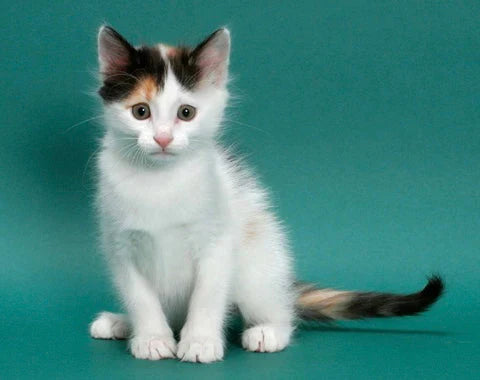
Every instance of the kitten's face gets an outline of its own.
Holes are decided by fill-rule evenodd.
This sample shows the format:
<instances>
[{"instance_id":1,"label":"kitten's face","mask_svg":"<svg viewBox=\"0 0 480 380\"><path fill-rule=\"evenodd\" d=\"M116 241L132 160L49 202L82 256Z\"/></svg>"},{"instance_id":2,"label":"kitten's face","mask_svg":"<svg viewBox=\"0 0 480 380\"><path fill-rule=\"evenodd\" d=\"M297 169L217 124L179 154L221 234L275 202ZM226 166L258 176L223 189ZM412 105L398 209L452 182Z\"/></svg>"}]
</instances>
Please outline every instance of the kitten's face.
<instances>
[{"instance_id":1,"label":"kitten's face","mask_svg":"<svg viewBox=\"0 0 480 380\"><path fill-rule=\"evenodd\" d=\"M151 47L144 47L135 48L110 27L102 27L99 34L99 56L103 85L98 93L104 99L106 120L115 147L122 157L140 163L149 164L170 161L210 144L215 136L221 120L228 96L226 85L230 43L229 32L224 29L219 29L194 49L169 47L161 44Z\"/></svg>"}]
</instances>

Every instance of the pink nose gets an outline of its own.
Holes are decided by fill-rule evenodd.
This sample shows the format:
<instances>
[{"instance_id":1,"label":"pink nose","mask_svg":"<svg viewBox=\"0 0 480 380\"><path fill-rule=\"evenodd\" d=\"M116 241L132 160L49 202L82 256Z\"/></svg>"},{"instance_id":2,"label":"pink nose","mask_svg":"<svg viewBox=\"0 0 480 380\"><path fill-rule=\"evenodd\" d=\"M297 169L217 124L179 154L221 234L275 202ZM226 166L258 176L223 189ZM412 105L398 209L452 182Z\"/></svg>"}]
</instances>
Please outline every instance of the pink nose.
<instances>
[{"instance_id":1,"label":"pink nose","mask_svg":"<svg viewBox=\"0 0 480 380\"><path fill-rule=\"evenodd\" d=\"M173 140L173 136L167 133L160 133L152 138L156 141L156 143L162 147L162 149L165 149Z\"/></svg>"}]
</instances>

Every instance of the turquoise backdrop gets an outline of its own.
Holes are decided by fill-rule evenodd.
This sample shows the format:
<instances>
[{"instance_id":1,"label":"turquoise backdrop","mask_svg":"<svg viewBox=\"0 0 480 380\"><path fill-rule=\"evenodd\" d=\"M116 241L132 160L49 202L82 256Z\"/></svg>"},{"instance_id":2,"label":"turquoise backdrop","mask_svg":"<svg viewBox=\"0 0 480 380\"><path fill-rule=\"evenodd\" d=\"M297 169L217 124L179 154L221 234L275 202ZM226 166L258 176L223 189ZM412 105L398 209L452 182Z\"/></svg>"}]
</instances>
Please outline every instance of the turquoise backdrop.
<instances>
[{"instance_id":1,"label":"turquoise backdrop","mask_svg":"<svg viewBox=\"0 0 480 380\"><path fill-rule=\"evenodd\" d=\"M393 379L480 378L479 300L480 196L480 1L171 1L1 1L0 63L0 378L116 379L129 378ZM408 292L422 288L426 275L436 271L446 276L447 294L431 311L419 317L341 323L331 326L309 326L299 329L292 346L280 354L245 353L238 345L238 328L232 329L226 361L211 365L184 364L173 360L153 362L135 360L126 352L126 342L94 341L87 334L87 325L98 310L118 310L96 243L95 215L92 205L94 186L94 156L102 127L95 118L101 111L96 96L96 31L106 21L135 43L164 41L195 43L221 25L230 26L233 36L232 64L234 100L225 141L243 153L272 193L275 203L290 232L299 278L338 288Z\"/></svg>"}]
</instances>

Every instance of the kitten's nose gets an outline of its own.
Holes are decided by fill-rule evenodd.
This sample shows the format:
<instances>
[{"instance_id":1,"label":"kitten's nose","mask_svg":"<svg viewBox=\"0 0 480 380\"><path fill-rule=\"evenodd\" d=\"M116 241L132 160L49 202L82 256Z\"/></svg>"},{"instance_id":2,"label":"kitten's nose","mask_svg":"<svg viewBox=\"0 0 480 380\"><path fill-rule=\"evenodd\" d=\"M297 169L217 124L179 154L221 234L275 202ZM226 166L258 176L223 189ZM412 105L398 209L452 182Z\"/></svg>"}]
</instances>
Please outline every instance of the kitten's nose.
<instances>
[{"instance_id":1,"label":"kitten's nose","mask_svg":"<svg viewBox=\"0 0 480 380\"><path fill-rule=\"evenodd\" d=\"M152 138L156 141L156 143L162 147L162 149L164 149L173 141L173 137L171 134L167 133L160 133Z\"/></svg>"}]
</instances>

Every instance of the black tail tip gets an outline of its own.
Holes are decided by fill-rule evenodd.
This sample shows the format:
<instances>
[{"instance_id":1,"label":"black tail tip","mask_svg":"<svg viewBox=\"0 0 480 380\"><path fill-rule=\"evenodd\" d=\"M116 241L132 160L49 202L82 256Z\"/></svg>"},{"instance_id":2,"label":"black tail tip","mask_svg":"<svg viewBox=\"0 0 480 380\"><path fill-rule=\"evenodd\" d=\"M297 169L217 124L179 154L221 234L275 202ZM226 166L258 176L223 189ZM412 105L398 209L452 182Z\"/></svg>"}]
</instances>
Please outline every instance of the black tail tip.
<instances>
[{"instance_id":1,"label":"black tail tip","mask_svg":"<svg viewBox=\"0 0 480 380\"><path fill-rule=\"evenodd\" d=\"M422 297L423 298L430 301L430 303L433 303L443 295L445 291L445 283L441 276L437 274L435 274L428 277L428 282L422 291L420 292Z\"/></svg>"}]
</instances>

